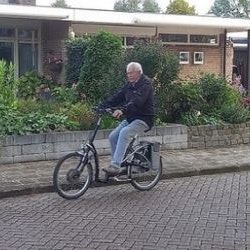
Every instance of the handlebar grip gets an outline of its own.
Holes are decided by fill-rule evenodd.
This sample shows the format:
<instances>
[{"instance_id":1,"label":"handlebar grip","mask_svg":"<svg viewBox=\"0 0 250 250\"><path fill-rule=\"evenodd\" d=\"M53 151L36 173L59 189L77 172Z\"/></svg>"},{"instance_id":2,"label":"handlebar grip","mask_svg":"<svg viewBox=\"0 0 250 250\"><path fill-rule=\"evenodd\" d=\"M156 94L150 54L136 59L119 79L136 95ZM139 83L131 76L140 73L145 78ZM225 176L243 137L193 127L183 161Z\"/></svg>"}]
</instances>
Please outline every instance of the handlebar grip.
<instances>
[{"instance_id":1,"label":"handlebar grip","mask_svg":"<svg viewBox=\"0 0 250 250\"><path fill-rule=\"evenodd\" d=\"M96 106L92 108L92 110L97 113L99 114L103 114L107 113L108 114L112 114L113 112L114 111L110 108L104 108Z\"/></svg>"}]
</instances>

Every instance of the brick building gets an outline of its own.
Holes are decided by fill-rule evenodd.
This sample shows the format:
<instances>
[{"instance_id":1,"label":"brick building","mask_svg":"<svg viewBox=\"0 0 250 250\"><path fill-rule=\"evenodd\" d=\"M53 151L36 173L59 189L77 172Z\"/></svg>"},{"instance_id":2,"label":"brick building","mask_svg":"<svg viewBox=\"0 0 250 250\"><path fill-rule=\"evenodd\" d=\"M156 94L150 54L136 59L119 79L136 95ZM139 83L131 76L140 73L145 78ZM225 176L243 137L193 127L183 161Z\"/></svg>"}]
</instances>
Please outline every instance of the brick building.
<instances>
[{"instance_id":1,"label":"brick building","mask_svg":"<svg viewBox=\"0 0 250 250\"><path fill-rule=\"evenodd\" d=\"M0 0L0 4L13 4L28 5L36 5L36 0Z\"/></svg>"},{"instance_id":2,"label":"brick building","mask_svg":"<svg viewBox=\"0 0 250 250\"><path fill-rule=\"evenodd\" d=\"M232 75L233 53L233 45L226 41L227 32L236 31L242 31L250 29L250 22L247 20L199 16L184 16L160 14L138 13L124 13L111 11L67 8L56 8L36 6L21 6L5 4L0 5L0 57L8 61L14 62L16 66L16 77L30 70L35 69L42 73L46 71L46 62L52 58L62 59L65 62L64 40L71 35L78 36L86 34L93 34L101 30L109 31L122 37L123 41L125 47L133 46L133 42L138 39L143 41L154 39L158 39L162 41L168 50L173 51L179 56L181 68L180 77L192 77L202 72L209 72L217 74L221 74L230 79ZM54 77L58 80L63 81L64 75L64 69L58 71ZM36 1L26 1L26 3L33 3ZM20 3L24 1L14 1Z\"/></svg>"}]
</instances>

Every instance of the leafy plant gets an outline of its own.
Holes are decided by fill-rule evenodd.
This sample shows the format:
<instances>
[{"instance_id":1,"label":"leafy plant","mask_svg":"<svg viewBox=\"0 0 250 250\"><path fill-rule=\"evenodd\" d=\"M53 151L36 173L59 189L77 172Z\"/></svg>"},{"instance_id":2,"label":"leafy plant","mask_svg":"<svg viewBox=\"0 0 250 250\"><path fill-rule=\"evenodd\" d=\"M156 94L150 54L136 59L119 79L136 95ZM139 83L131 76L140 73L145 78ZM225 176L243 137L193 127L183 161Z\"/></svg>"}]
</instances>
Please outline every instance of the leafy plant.
<instances>
[{"instance_id":1,"label":"leafy plant","mask_svg":"<svg viewBox=\"0 0 250 250\"><path fill-rule=\"evenodd\" d=\"M63 109L62 110L63 113L68 116L71 121L75 124L75 128L78 129L83 130L90 129L93 122L95 118L93 113L90 107L91 106L86 103L77 103L73 105L71 105Z\"/></svg>"},{"instance_id":2,"label":"leafy plant","mask_svg":"<svg viewBox=\"0 0 250 250\"><path fill-rule=\"evenodd\" d=\"M179 61L178 57L174 54L170 52L166 51L163 51L162 53L161 66L158 70L157 75L156 77L157 81L161 83L161 87L163 88L167 87L167 85L178 78L178 76L180 68Z\"/></svg>"},{"instance_id":3,"label":"leafy plant","mask_svg":"<svg viewBox=\"0 0 250 250\"><path fill-rule=\"evenodd\" d=\"M56 87L52 89L53 96L57 102L62 102L60 103L66 102L74 104L75 103L78 101L78 93L75 89L64 86L59 86L61 87Z\"/></svg>"},{"instance_id":4,"label":"leafy plant","mask_svg":"<svg viewBox=\"0 0 250 250\"><path fill-rule=\"evenodd\" d=\"M54 84L49 80L48 80L44 77L39 75L36 71L32 71L28 72L19 78L18 83L18 97L27 99L28 98L35 98L36 96L37 91L40 85L45 85L49 87L50 87Z\"/></svg>"},{"instance_id":5,"label":"leafy plant","mask_svg":"<svg viewBox=\"0 0 250 250\"><path fill-rule=\"evenodd\" d=\"M81 69L84 63L85 59L85 55L84 55L87 48L88 40L89 42L89 37L76 37L78 38L73 38L68 40L65 42L67 53L67 58L68 60L66 66L66 81L70 87L73 83L77 83L79 80Z\"/></svg>"},{"instance_id":6,"label":"leafy plant","mask_svg":"<svg viewBox=\"0 0 250 250\"><path fill-rule=\"evenodd\" d=\"M199 85L192 82L181 81L177 81L171 83L166 86L166 89L162 89L159 95L162 99L162 106L160 106L161 110L165 112L165 118L163 115L160 117L162 121L167 121L174 122L178 121L183 113L189 112L193 110L199 110L199 106L202 102L202 98L200 94L200 90Z\"/></svg>"},{"instance_id":7,"label":"leafy plant","mask_svg":"<svg viewBox=\"0 0 250 250\"><path fill-rule=\"evenodd\" d=\"M42 105L44 104L34 99L18 99L17 104L17 109L20 113L24 114L36 112L42 109Z\"/></svg>"},{"instance_id":8,"label":"leafy plant","mask_svg":"<svg viewBox=\"0 0 250 250\"><path fill-rule=\"evenodd\" d=\"M6 64L8 63L3 60L0 60L0 103L9 107L13 107L16 105L16 101L17 83L14 78L14 65L12 64Z\"/></svg>"},{"instance_id":9,"label":"leafy plant","mask_svg":"<svg viewBox=\"0 0 250 250\"><path fill-rule=\"evenodd\" d=\"M34 112L36 113L27 114L23 117L24 123L24 127L23 127L26 133L28 132L35 133L47 132L52 130L53 131L63 131L68 130L69 127L72 127L73 124L66 115L62 114L43 114L38 112Z\"/></svg>"},{"instance_id":10,"label":"leafy plant","mask_svg":"<svg viewBox=\"0 0 250 250\"><path fill-rule=\"evenodd\" d=\"M117 126L119 122L120 121L114 118L109 115L107 115L103 117L102 123L101 125L101 129L108 129L113 128Z\"/></svg>"},{"instance_id":11,"label":"leafy plant","mask_svg":"<svg viewBox=\"0 0 250 250\"><path fill-rule=\"evenodd\" d=\"M126 50L125 57L126 64L133 61L138 62L142 65L143 71L145 74L151 78L154 78L159 71L161 67L162 62L163 48L160 44L154 43L155 44L147 43L149 44L145 44L141 45L141 44L134 45L134 48Z\"/></svg>"},{"instance_id":12,"label":"leafy plant","mask_svg":"<svg viewBox=\"0 0 250 250\"><path fill-rule=\"evenodd\" d=\"M78 92L86 94L88 100L92 102L97 102L103 97L103 92L107 92L107 87L103 83L104 77L117 71L113 69L121 62L122 51L122 45L121 40L119 37L107 32L100 32L95 36L91 37L88 43L87 49L85 53L85 61L81 71L80 81L78 85ZM113 82L114 85L118 83Z\"/></svg>"},{"instance_id":13,"label":"leafy plant","mask_svg":"<svg viewBox=\"0 0 250 250\"><path fill-rule=\"evenodd\" d=\"M205 74L198 80L198 84L200 84L201 90L201 95L204 101L203 105L204 106L200 108L206 113L216 112L216 110L220 110L220 108L224 105L231 105L240 101L241 97L240 93L238 93L235 89L231 87L224 77L213 75L215 74Z\"/></svg>"},{"instance_id":14,"label":"leafy plant","mask_svg":"<svg viewBox=\"0 0 250 250\"><path fill-rule=\"evenodd\" d=\"M223 123L223 122L218 116L214 115L215 116L209 115L211 116L202 114L201 115L200 111L194 111L196 110L192 111L181 114L180 121L181 123L186 125L189 126L194 126L210 124L211 125L218 125Z\"/></svg>"},{"instance_id":15,"label":"leafy plant","mask_svg":"<svg viewBox=\"0 0 250 250\"><path fill-rule=\"evenodd\" d=\"M224 121L230 123L242 123L246 122L250 120L250 110L242 104L238 103L232 103L234 104L227 105L223 105L223 107L221 109L221 116Z\"/></svg>"}]
</instances>

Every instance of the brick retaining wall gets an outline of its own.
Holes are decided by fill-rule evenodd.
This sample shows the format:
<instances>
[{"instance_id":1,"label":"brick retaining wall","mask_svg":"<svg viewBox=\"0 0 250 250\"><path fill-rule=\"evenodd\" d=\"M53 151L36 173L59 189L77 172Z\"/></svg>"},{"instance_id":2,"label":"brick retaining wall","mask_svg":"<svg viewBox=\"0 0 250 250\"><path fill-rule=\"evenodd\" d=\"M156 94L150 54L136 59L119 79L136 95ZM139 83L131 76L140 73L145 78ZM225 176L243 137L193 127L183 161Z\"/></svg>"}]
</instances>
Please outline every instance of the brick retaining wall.
<instances>
[{"instance_id":1,"label":"brick retaining wall","mask_svg":"<svg viewBox=\"0 0 250 250\"><path fill-rule=\"evenodd\" d=\"M89 131L78 131L76 132L52 133L25 135L26 136L14 135L5 137L2 141L0 162L3 164L33 161L48 160L58 159L67 153L78 150L83 140L87 138ZM140 138L151 141L157 141L161 143L163 149L182 149L187 148L187 126L172 124L165 127L155 127ZM95 144L97 150L100 155L110 154L110 148L108 140L108 135L111 130L100 130L97 134Z\"/></svg>"},{"instance_id":2,"label":"brick retaining wall","mask_svg":"<svg viewBox=\"0 0 250 250\"><path fill-rule=\"evenodd\" d=\"M188 148L207 148L212 147L229 146L242 144L246 144L250 143L250 122L246 123L240 124L231 124L214 126L210 125L198 126L194 126L188 127Z\"/></svg>"},{"instance_id":3,"label":"brick retaining wall","mask_svg":"<svg viewBox=\"0 0 250 250\"><path fill-rule=\"evenodd\" d=\"M212 147L227 146L241 144L246 144L250 143L250 121L249 123L239 124L232 124L216 126L209 125L201 126L194 126L188 127L184 125L173 124L163 127L155 127L150 131L142 136L141 137L142 140L157 141L161 143L163 149L207 148ZM14 135L5 137L2 141L0 163L4 164L11 163L58 159L67 153L78 150L83 140L87 138L89 131L75 131L77 132L52 133L25 135L26 136ZM102 155L110 154L110 149L108 139L108 135L111 130L99 130L96 138L95 145L99 154Z\"/></svg>"}]
</instances>

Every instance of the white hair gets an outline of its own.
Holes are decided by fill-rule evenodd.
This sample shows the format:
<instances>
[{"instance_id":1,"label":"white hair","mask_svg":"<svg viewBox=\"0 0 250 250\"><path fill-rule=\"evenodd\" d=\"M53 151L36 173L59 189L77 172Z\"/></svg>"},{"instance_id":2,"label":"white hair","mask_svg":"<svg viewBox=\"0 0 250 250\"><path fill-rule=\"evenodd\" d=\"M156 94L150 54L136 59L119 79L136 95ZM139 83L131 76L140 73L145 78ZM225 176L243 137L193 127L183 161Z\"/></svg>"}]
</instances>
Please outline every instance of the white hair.
<instances>
[{"instance_id":1,"label":"white hair","mask_svg":"<svg viewBox=\"0 0 250 250\"><path fill-rule=\"evenodd\" d=\"M131 70L139 71L142 75L143 73L143 72L141 64L137 62L130 62L127 66L126 70L128 73L129 68Z\"/></svg>"}]
</instances>

